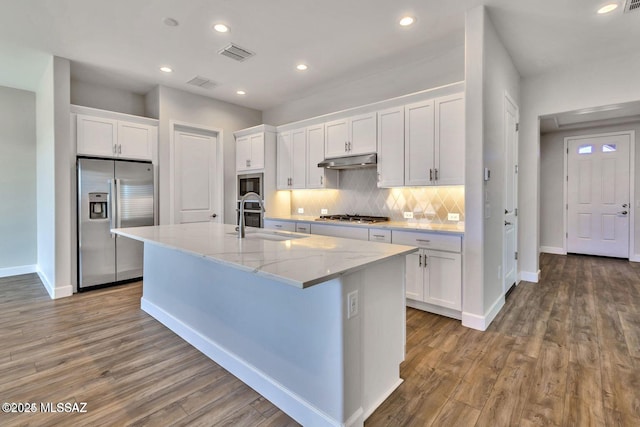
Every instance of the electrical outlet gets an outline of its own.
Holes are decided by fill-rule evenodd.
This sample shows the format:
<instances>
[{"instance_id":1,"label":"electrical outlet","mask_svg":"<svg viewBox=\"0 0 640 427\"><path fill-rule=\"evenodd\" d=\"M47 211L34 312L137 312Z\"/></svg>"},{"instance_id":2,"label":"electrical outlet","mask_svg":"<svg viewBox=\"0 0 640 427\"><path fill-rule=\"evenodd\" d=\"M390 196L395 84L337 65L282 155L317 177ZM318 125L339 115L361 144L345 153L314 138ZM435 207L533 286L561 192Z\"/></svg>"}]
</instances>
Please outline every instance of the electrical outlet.
<instances>
[{"instance_id":1,"label":"electrical outlet","mask_svg":"<svg viewBox=\"0 0 640 427\"><path fill-rule=\"evenodd\" d=\"M328 213L328 209L321 209L321 215L327 215Z\"/></svg>"},{"instance_id":2,"label":"electrical outlet","mask_svg":"<svg viewBox=\"0 0 640 427\"><path fill-rule=\"evenodd\" d=\"M404 218L407 219L413 219L413 212L404 212Z\"/></svg>"},{"instance_id":3,"label":"electrical outlet","mask_svg":"<svg viewBox=\"0 0 640 427\"><path fill-rule=\"evenodd\" d=\"M358 290L350 292L347 296L347 319L350 319L358 315L359 309Z\"/></svg>"},{"instance_id":4,"label":"electrical outlet","mask_svg":"<svg viewBox=\"0 0 640 427\"><path fill-rule=\"evenodd\" d=\"M298 208L297 210L298 214L303 214L304 212L304 208Z\"/></svg>"},{"instance_id":5,"label":"electrical outlet","mask_svg":"<svg viewBox=\"0 0 640 427\"><path fill-rule=\"evenodd\" d=\"M459 213L448 213L448 220L451 221L459 221Z\"/></svg>"}]
</instances>

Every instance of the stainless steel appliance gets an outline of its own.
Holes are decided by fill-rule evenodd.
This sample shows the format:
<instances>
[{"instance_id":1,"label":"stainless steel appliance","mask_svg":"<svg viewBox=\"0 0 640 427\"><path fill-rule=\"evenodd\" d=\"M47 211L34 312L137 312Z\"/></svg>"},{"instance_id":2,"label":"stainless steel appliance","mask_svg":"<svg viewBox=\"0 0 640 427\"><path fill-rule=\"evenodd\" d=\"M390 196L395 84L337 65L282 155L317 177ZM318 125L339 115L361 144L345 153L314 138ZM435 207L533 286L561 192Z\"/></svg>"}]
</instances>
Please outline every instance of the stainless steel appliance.
<instances>
[{"instance_id":1,"label":"stainless steel appliance","mask_svg":"<svg viewBox=\"0 0 640 427\"><path fill-rule=\"evenodd\" d=\"M147 226L155 225L154 210L154 177L152 164L144 162L78 158L77 162L78 204L78 291L135 280L142 276L143 258L143 242L117 236L109 232L111 228Z\"/></svg>"},{"instance_id":2,"label":"stainless steel appliance","mask_svg":"<svg viewBox=\"0 0 640 427\"><path fill-rule=\"evenodd\" d=\"M238 180L237 185L238 193L237 224L240 224L240 200L248 193L252 192L258 194L264 201L263 186L263 181L264 175L261 173L256 173L254 174L248 174L238 175ZM263 228L263 210L260 203L257 201L249 201L251 200L245 202L244 213L245 226Z\"/></svg>"},{"instance_id":3,"label":"stainless steel appliance","mask_svg":"<svg viewBox=\"0 0 640 427\"><path fill-rule=\"evenodd\" d=\"M356 215L342 214L337 214L333 215L322 215L314 221L338 221L342 222L365 223L371 223L384 222L389 221L389 217L377 216L366 216L355 214Z\"/></svg>"}]
</instances>

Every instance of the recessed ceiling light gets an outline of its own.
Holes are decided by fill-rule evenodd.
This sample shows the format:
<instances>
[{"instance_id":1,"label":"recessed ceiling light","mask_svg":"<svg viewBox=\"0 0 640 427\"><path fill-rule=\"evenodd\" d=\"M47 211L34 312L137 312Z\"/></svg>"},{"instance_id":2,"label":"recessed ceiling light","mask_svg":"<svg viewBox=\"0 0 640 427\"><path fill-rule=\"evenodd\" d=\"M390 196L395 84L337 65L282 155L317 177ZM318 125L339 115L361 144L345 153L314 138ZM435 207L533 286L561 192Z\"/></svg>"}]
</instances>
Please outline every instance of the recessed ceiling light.
<instances>
[{"instance_id":1,"label":"recessed ceiling light","mask_svg":"<svg viewBox=\"0 0 640 427\"><path fill-rule=\"evenodd\" d=\"M415 21L415 18L410 16L406 16L402 18L401 19L399 22L400 26L406 26L404 27L412 25Z\"/></svg>"},{"instance_id":2,"label":"recessed ceiling light","mask_svg":"<svg viewBox=\"0 0 640 427\"><path fill-rule=\"evenodd\" d=\"M163 72L167 73L171 73L173 71L172 68L164 66L159 69Z\"/></svg>"},{"instance_id":3,"label":"recessed ceiling light","mask_svg":"<svg viewBox=\"0 0 640 427\"><path fill-rule=\"evenodd\" d=\"M246 95L246 92L243 90L239 90L235 93L237 93L237 95Z\"/></svg>"},{"instance_id":4,"label":"recessed ceiling light","mask_svg":"<svg viewBox=\"0 0 640 427\"><path fill-rule=\"evenodd\" d=\"M305 64L301 63L296 66L296 69L300 71L304 71L308 69L308 66Z\"/></svg>"},{"instance_id":5,"label":"recessed ceiling light","mask_svg":"<svg viewBox=\"0 0 640 427\"><path fill-rule=\"evenodd\" d=\"M599 14L605 14L609 13L618 8L618 4L616 3L611 3L601 7L597 12Z\"/></svg>"},{"instance_id":6,"label":"recessed ceiling light","mask_svg":"<svg viewBox=\"0 0 640 427\"><path fill-rule=\"evenodd\" d=\"M215 24L213 28L214 28L214 30L221 33L225 33L229 31L229 27L227 25L223 24Z\"/></svg>"},{"instance_id":7,"label":"recessed ceiling light","mask_svg":"<svg viewBox=\"0 0 640 427\"><path fill-rule=\"evenodd\" d=\"M163 23L168 26L173 27L175 27L179 25L179 22L173 18L167 17L163 19Z\"/></svg>"}]
</instances>

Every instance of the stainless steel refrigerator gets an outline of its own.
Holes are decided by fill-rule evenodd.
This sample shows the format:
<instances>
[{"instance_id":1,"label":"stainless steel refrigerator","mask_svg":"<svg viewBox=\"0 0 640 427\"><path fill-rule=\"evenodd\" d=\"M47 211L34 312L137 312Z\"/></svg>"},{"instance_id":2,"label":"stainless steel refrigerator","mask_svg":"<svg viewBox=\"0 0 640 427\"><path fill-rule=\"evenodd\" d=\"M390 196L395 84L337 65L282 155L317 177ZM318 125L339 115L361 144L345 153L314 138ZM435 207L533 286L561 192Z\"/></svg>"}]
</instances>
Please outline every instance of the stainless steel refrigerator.
<instances>
[{"instance_id":1,"label":"stainless steel refrigerator","mask_svg":"<svg viewBox=\"0 0 640 427\"><path fill-rule=\"evenodd\" d=\"M143 257L143 243L110 233L110 228L149 226L154 225L154 176L152 163L128 161L78 158L77 163L78 203L78 290L81 291L104 285L123 283L142 277Z\"/></svg>"}]
</instances>

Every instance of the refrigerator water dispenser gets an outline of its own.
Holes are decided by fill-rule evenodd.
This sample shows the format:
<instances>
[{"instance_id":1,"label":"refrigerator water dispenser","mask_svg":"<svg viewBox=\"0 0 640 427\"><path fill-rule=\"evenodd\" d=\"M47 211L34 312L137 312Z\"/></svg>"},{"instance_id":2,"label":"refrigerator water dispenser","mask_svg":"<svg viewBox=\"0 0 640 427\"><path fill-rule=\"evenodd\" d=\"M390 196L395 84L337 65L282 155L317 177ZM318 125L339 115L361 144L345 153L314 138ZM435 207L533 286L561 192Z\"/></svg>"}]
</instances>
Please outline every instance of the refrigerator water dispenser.
<instances>
[{"instance_id":1,"label":"refrigerator water dispenser","mask_svg":"<svg viewBox=\"0 0 640 427\"><path fill-rule=\"evenodd\" d=\"M95 220L96 219L104 219L108 218L107 213L107 209L108 193L95 192L93 193L89 193L89 219Z\"/></svg>"}]
</instances>

